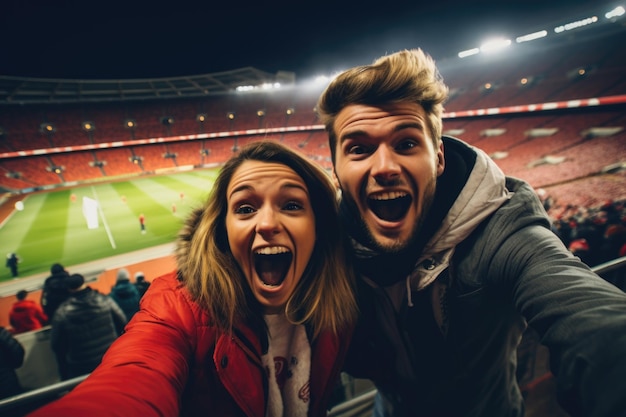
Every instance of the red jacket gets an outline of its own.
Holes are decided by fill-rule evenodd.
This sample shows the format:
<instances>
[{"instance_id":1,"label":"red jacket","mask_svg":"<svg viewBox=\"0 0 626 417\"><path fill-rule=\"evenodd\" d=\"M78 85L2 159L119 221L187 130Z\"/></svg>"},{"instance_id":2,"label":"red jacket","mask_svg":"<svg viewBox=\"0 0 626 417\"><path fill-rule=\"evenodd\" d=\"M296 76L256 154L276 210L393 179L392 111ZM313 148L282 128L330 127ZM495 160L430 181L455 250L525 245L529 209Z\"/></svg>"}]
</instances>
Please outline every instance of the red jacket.
<instances>
[{"instance_id":1,"label":"red jacket","mask_svg":"<svg viewBox=\"0 0 626 417\"><path fill-rule=\"evenodd\" d=\"M104 356L102 364L84 381L65 397L34 412L28 417L117 416L231 416L264 417L266 412L267 374L261 363L261 342L255 331L248 327L236 328L232 337L217 332L206 312L191 300L189 293L177 279L174 272L154 280L141 302L141 310L135 314L126 329L126 333L119 337ZM322 333L311 346L311 364L309 416L324 416L345 355L349 337L341 339L329 333Z\"/></svg>"},{"instance_id":2,"label":"red jacket","mask_svg":"<svg viewBox=\"0 0 626 417\"><path fill-rule=\"evenodd\" d=\"M48 318L39 304L32 300L25 299L14 302L9 313L9 320L13 329L12 332L16 334L39 329L43 327L47 322Z\"/></svg>"}]
</instances>

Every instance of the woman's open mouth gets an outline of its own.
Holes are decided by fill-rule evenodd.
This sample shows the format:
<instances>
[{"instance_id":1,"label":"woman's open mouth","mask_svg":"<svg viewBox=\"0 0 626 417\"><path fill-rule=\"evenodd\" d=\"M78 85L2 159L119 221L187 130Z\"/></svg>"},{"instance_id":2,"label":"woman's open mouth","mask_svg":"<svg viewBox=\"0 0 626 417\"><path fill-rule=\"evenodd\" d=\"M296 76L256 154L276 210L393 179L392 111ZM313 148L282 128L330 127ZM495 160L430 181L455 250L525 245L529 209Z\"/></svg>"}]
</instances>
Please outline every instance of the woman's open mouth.
<instances>
[{"instance_id":1,"label":"woman's open mouth","mask_svg":"<svg viewBox=\"0 0 626 417\"><path fill-rule=\"evenodd\" d=\"M265 286L277 286L281 285L285 278L291 264L293 256L289 249L281 246L275 246L271 247L265 247L254 252L254 264L257 275Z\"/></svg>"}]
</instances>

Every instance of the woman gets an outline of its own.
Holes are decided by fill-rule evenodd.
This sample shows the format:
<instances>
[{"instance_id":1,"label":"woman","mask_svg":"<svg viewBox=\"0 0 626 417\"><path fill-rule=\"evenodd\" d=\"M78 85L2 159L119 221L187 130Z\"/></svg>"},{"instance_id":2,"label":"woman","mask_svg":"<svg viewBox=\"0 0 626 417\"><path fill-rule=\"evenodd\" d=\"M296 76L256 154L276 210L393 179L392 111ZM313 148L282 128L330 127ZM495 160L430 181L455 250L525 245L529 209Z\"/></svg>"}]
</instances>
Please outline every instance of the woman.
<instances>
[{"instance_id":1,"label":"woman","mask_svg":"<svg viewBox=\"0 0 626 417\"><path fill-rule=\"evenodd\" d=\"M338 377L356 315L356 305L352 291L352 276L345 266L346 253L337 218L336 191L326 174L310 162L278 143L266 141L249 144L223 166L205 206L191 215L179 236L176 253L177 271L154 280L141 302L141 308L91 376L62 399L35 412L32 416L104 415L109 416L325 416L327 405Z\"/></svg>"}]
</instances>

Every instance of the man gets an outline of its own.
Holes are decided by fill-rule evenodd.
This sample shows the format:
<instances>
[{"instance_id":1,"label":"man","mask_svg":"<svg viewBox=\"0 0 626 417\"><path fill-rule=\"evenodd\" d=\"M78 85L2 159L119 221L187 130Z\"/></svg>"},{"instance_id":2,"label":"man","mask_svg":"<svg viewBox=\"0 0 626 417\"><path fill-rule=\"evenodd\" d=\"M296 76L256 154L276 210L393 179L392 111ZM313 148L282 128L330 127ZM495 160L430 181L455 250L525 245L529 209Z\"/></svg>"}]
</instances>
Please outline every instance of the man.
<instances>
[{"instance_id":1,"label":"man","mask_svg":"<svg viewBox=\"0 0 626 417\"><path fill-rule=\"evenodd\" d=\"M109 295L119 306L125 314L128 322L139 309L139 302L141 297L137 289L134 284L130 282L130 274L128 270L124 268L120 268L117 272L116 279L116 284L113 286Z\"/></svg>"},{"instance_id":2,"label":"man","mask_svg":"<svg viewBox=\"0 0 626 417\"><path fill-rule=\"evenodd\" d=\"M127 321L124 313L121 309L111 298L96 291L87 286L83 276L79 274L73 274L67 280L67 286L70 292L70 297L60 305L55 314L51 324L51 346L56 356L60 375L62 380L66 380L92 372L100 362L105 352L121 333Z\"/></svg>"},{"instance_id":3,"label":"man","mask_svg":"<svg viewBox=\"0 0 626 417\"><path fill-rule=\"evenodd\" d=\"M20 290L16 295L17 301L13 304L9 313L9 321L13 330L13 334L17 334L35 330L42 328L49 321L42 308L37 302L27 299L28 292L25 290Z\"/></svg>"},{"instance_id":4,"label":"man","mask_svg":"<svg viewBox=\"0 0 626 417\"><path fill-rule=\"evenodd\" d=\"M2 399L20 394L22 390L19 379L15 370L22 366L24 361L25 351L21 343L6 329L0 326L0 399Z\"/></svg>"},{"instance_id":5,"label":"man","mask_svg":"<svg viewBox=\"0 0 626 417\"><path fill-rule=\"evenodd\" d=\"M335 174L342 191L341 211L352 238L361 285L359 291L361 318L345 368L353 376L372 379L378 388L384 416L482 416L515 417L524 415L523 400L515 379L516 349L526 323L539 333L550 352L552 370L557 378L559 401L574 416L624 416L626 412L626 295L596 275L567 249L550 229L550 222L534 190L523 181L506 177L485 153L454 138L442 137L442 112L447 90L431 58L420 50L404 51L380 58L373 65L353 68L337 76L320 98L317 109L327 131Z\"/></svg>"},{"instance_id":6,"label":"man","mask_svg":"<svg viewBox=\"0 0 626 417\"><path fill-rule=\"evenodd\" d=\"M14 253L7 254L6 267L10 269L12 277L14 278L18 276L18 265L20 261L19 257Z\"/></svg>"},{"instance_id":7,"label":"man","mask_svg":"<svg viewBox=\"0 0 626 417\"><path fill-rule=\"evenodd\" d=\"M141 233L144 234L146 233L145 222L145 216L142 212L139 217L140 227Z\"/></svg>"},{"instance_id":8,"label":"man","mask_svg":"<svg viewBox=\"0 0 626 417\"><path fill-rule=\"evenodd\" d=\"M138 292L140 298L143 297L143 296L148 289L151 283L145 279L145 274L141 271L139 271L135 273L135 281L134 285Z\"/></svg>"},{"instance_id":9,"label":"man","mask_svg":"<svg viewBox=\"0 0 626 417\"><path fill-rule=\"evenodd\" d=\"M50 270L51 274L44 282L41 298L41 304L45 313L50 320L52 320L54 314L59 305L69 297L69 292L66 285L66 280L69 276L69 274L61 264L57 263L52 265Z\"/></svg>"}]
</instances>

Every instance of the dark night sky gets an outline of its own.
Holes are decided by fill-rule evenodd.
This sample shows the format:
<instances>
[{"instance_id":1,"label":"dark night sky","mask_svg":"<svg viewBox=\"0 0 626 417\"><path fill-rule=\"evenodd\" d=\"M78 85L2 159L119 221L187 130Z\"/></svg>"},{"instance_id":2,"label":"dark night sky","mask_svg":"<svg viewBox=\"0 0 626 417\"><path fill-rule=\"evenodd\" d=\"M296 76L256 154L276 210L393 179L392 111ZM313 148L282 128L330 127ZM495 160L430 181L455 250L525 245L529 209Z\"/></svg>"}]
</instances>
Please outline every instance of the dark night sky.
<instances>
[{"instance_id":1,"label":"dark night sky","mask_svg":"<svg viewBox=\"0 0 626 417\"><path fill-rule=\"evenodd\" d=\"M296 0L267 2L229 1L223 7L214 2L172 1L168 3L156 2L111 1L107 2L5 0L0 7L0 75L52 78L109 79L172 77L217 72L250 66L272 73L282 70L295 72L299 78L321 72L329 73L350 65L368 63L380 55L404 48L421 47L438 59L455 55L458 51L476 46L488 35L520 35L542 27L549 22L566 23L557 19L559 7L574 18L587 16L587 12L619 5L619 1L597 0L498 0L452 1L436 0L427 5L417 1L366 0L355 2L328 1L300 2Z\"/></svg>"}]
</instances>

